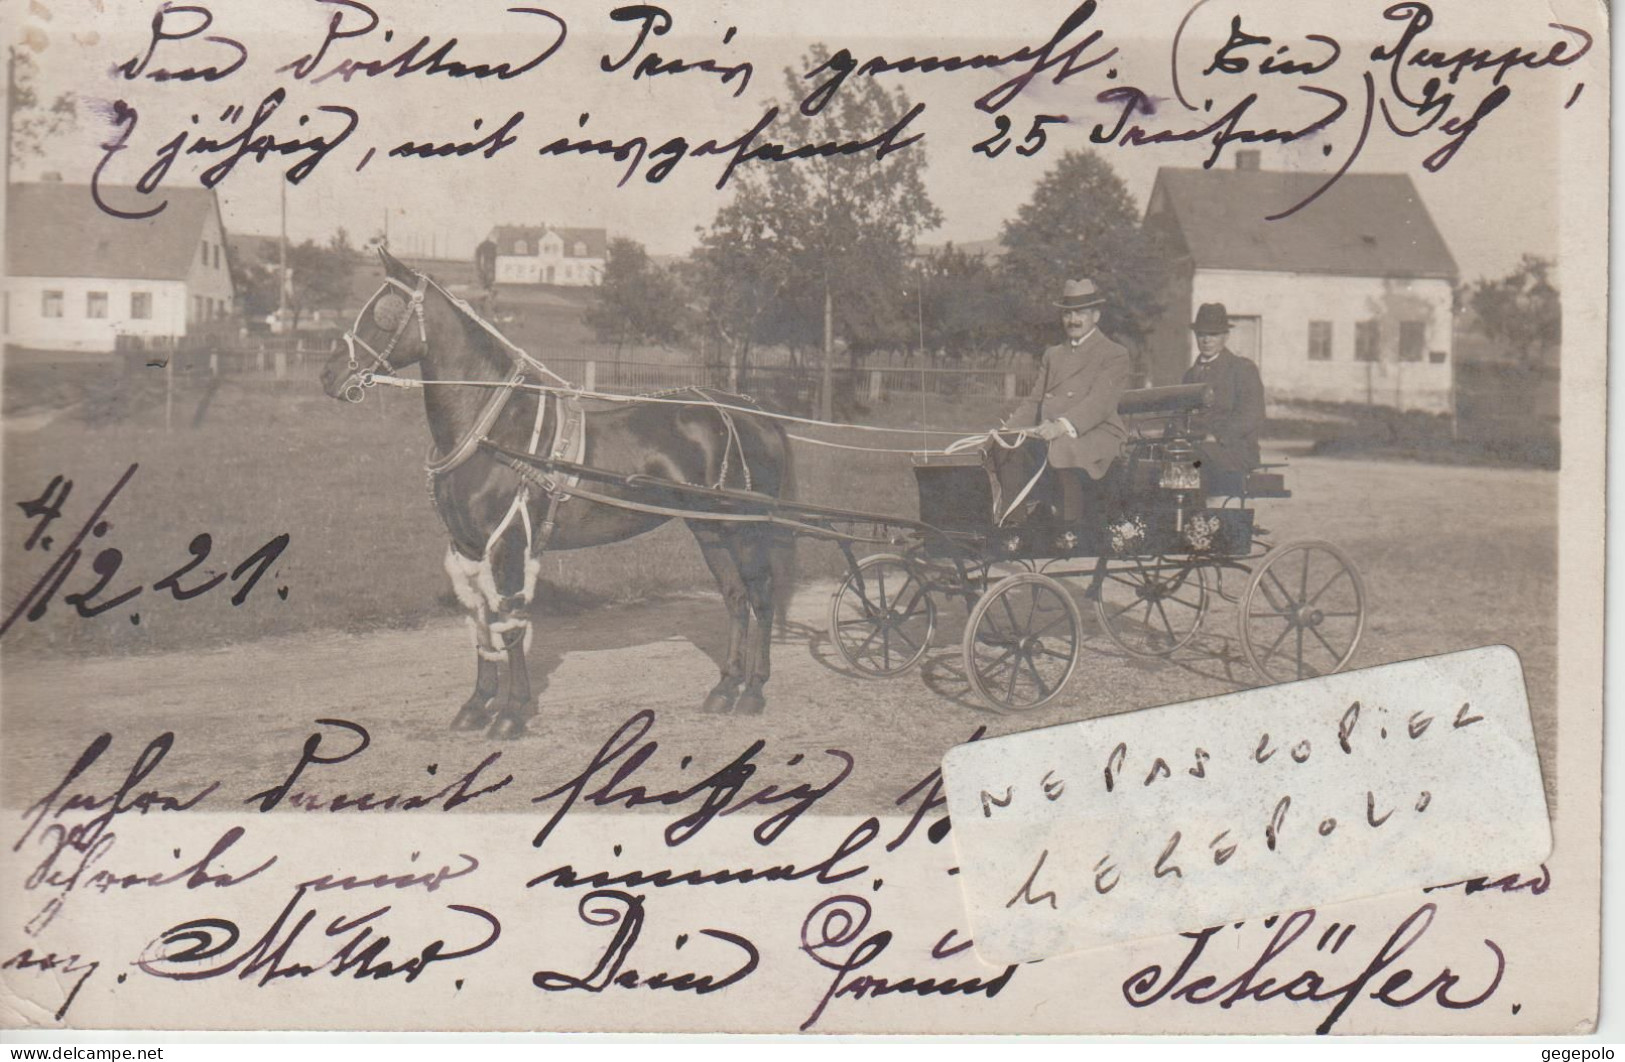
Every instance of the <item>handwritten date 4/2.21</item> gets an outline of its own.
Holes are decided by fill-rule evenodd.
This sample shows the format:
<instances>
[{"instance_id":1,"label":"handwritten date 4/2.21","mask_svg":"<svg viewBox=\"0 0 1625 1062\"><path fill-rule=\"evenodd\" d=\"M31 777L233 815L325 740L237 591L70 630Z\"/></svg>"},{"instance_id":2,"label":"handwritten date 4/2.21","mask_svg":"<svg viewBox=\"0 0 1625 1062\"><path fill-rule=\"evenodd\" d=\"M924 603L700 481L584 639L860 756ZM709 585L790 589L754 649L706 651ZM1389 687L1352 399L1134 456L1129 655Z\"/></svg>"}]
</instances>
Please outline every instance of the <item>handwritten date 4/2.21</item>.
<instances>
[{"instance_id":1,"label":"handwritten date 4/2.21","mask_svg":"<svg viewBox=\"0 0 1625 1062\"><path fill-rule=\"evenodd\" d=\"M55 555L52 564L0 622L1 637L22 617L33 623L41 619L74 572L85 551L87 540L104 538L114 527L106 513L140 467L132 463L63 546L59 547L51 528L61 517L74 486L73 480L56 475L37 497L16 503L33 527L23 544L25 550ZM191 559L152 583L150 589L183 602L202 596L229 580L237 587L230 599L233 606L242 606L265 573L275 564L291 540L286 532L270 539L229 570L194 572L207 561L213 548L212 536L207 531L194 536L187 547ZM150 588L139 584L117 593L109 590L124 564L124 552L109 545L97 552L89 564L96 577L92 585L66 593L62 600L82 618L91 619L128 603ZM139 612L130 612L131 624L139 624ZM277 597L286 599L287 587L280 586Z\"/></svg>"}]
</instances>

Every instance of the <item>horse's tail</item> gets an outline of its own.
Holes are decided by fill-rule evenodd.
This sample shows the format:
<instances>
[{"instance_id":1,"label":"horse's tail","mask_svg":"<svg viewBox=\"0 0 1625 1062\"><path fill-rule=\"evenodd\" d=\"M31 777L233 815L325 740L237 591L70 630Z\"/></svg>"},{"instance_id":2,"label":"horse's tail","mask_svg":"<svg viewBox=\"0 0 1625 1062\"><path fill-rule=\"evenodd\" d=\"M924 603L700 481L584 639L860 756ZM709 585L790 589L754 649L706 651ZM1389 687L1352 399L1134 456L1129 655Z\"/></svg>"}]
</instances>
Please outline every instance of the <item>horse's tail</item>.
<instances>
[{"instance_id":1,"label":"horse's tail","mask_svg":"<svg viewBox=\"0 0 1625 1062\"><path fill-rule=\"evenodd\" d=\"M795 589L797 574L797 536L788 529L778 528L770 548L775 621L781 632L788 630L788 608ZM780 472L778 498L783 501L794 501L796 497L795 455L789 440L781 430L779 435L783 443L783 459Z\"/></svg>"}]
</instances>

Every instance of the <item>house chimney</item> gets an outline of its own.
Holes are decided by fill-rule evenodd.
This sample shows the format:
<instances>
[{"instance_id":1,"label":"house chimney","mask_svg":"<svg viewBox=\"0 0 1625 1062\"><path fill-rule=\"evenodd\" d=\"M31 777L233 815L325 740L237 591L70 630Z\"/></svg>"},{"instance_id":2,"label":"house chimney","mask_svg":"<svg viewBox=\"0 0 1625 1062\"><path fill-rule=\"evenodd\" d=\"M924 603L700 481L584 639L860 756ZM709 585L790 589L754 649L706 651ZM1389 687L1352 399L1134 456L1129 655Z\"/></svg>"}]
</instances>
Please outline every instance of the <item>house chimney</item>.
<instances>
[{"instance_id":1,"label":"house chimney","mask_svg":"<svg viewBox=\"0 0 1625 1062\"><path fill-rule=\"evenodd\" d=\"M1258 171L1260 167L1261 152L1255 148L1248 150L1238 150L1235 154L1235 166L1238 171Z\"/></svg>"}]
</instances>

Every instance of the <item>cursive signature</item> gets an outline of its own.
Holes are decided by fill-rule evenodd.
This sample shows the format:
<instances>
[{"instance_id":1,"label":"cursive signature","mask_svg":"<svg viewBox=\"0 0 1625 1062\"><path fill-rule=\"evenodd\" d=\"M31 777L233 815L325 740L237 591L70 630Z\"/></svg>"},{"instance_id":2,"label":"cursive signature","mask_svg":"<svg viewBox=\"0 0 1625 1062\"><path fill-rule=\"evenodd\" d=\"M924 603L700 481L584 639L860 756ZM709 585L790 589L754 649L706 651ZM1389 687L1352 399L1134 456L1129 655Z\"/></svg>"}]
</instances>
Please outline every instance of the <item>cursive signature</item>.
<instances>
[{"instance_id":1,"label":"cursive signature","mask_svg":"<svg viewBox=\"0 0 1625 1062\"><path fill-rule=\"evenodd\" d=\"M1171 974L1159 962L1142 969L1122 982L1123 997L1132 1007L1143 1008L1177 1000L1196 1006L1215 1004L1226 1010L1240 1003L1264 1003L1281 998L1295 1003L1334 1004L1315 1031L1326 1035L1358 999L1368 998L1393 1008L1406 1008L1430 998L1440 1007L1466 1010L1487 1001L1499 987L1506 967L1505 953L1492 939L1484 939L1494 971L1476 979L1484 986L1471 995L1454 993L1463 978L1447 965L1427 978L1420 988L1407 989L1419 973L1399 961L1425 936L1437 914L1437 904L1425 903L1404 919L1388 936L1354 976L1344 980L1305 965L1300 954L1310 949L1327 956L1336 956L1356 932L1356 924L1331 923L1315 943L1298 946L1319 919L1316 910L1301 910L1263 923L1276 929L1273 936L1242 971L1227 977L1223 972L1198 972L1218 968L1239 949L1233 946L1213 949L1222 955L1202 966L1207 947L1222 933L1239 929L1245 922L1180 935L1192 943Z\"/></svg>"}]
</instances>

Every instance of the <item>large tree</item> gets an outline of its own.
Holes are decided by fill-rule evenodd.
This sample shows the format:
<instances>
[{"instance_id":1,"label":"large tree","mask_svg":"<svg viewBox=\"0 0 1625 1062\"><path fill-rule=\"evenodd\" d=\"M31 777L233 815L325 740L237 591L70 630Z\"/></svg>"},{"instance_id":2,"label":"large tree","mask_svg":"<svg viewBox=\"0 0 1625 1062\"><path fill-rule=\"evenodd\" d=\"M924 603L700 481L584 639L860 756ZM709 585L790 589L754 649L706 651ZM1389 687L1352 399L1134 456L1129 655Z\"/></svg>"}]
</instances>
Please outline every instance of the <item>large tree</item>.
<instances>
[{"instance_id":1,"label":"large tree","mask_svg":"<svg viewBox=\"0 0 1625 1062\"><path fill-rule=\"evenodd\" d=\"M68 133L75 127L77 116L77 104L73 93L64 92L48 101L42 97L38 89L39 72L37 63L26 46L13 46L8 49L8 74L12 96L10 120L8 165L15 167L19 160L44 158L47 143Z\"/></svg>"},{"instance_id":2,"label":"large tree","mask_svg":"<svg viewBox=\"0 0 1625 1062\"><path fill-rule=\"evenodd\" d=\"M681 271L684 281L693 294L702 329L730 367L730 388L740 389L765 318L789 288L791 266L786 244L761 182L746 180L740 184L732 200L722 207Z\"/></svg>"},{"instance_id":3,"label":"large tree","mask_svg":"<svg viewBox=\"0 0 1625 1062\"><path fill-rule=\"evenodd\" d=\"M628 238L617 238L610 242L604 272L597 290L598 300L585 314L585 320L601 341L615 343L617 347L636 342L672 343L682 333L686 311L682 288L670 271L653 261L642 244Z\"/></svg>"},{"instance_id":4,"label":"large tree","mask_svg":"<svg viewBox=\"0 0 1625 1062\"><path fill-rule=\"evenodd\" d=\"M359 255L351 245L347 231L341 228L323 246L311 240L287 248L288 277L287 305L291 313L290 325L296 327L301 318L319 309L341 310L349 300L353 274L359 263ZM259 260L238 261L233 255L229 258L245 316L262 319L278 310L281 304L279 288L280 254L274 247L266 245Z\"/></svg>"},{"instance_id":5,"label":"large tree","mask_svg":"<svg viewBox=\"0 0 1625 1062\"><path fill-rule=\"evenodd\" d=\"M1471 287L1467 301L1477 320L1478 330L1515 359L1530 366L1555 362L1561 347L1561 304L1559 292L1552 278L1554 266L1548 259L1525 254L1514 271L1502 278L1480 280Z\"/></svg>"},{"instance_id":6,"label":"large tree","mask_svg":"<svg viewBox=\"0 0 1625 1062\"><path fill-rule=\"evenodd\" d=\"M1007 250L1000 269L1016 304L1012 340L1040 349L1058 336L1057 312L1051 305L1065 278L1090 277L1102 288L1108 299L1100 327L1119 341L1138 344L1148 335L1160 305L1168 261L1166 253L1140 226L1139 214L1124 182L1104 159L1091 150L1071 150L1040 180L1031 198L1004 227L1001 240Z\"/></svg>"},{"instance_id":7,"label":"large tree","mask_svg":"<svg viewBox=\"0 0 1625 1062\"><path fill-rule=\"evenodd\" d=\"M1011 312L1009 293L985 254L969 254L950 243L917 263L914 313L918 330L923 333L925 349L955 359L996 350L1006 339Z\"/></svg>"},{"instance_id":8,"label":"large tree","mask_svg":"<svg viewBox=\"0 0 1625 1062\"><path fill-rule=\"evenodd\" d=\"M927 161L918 144L875 158L875 151L747 163L734 176L735 199L718 212L694 257L695 286L714 334L727 344L739 369L754 343L775 341L796 348L832 349L838 337L854 352L905 342L909 330L901 308L906 270L917 234L939 224L942 217L927 195L922 175ZM806 92L803 72L785 70L785 98L767 135L790 146L868 141L903 123L913 109L903 92L887 93L876 79L859 79L844 86L815 114L806 114L797 102ZM828 62L829 50L816 44L802 62L805 71Z\"/></svg>"}]
</instances>

